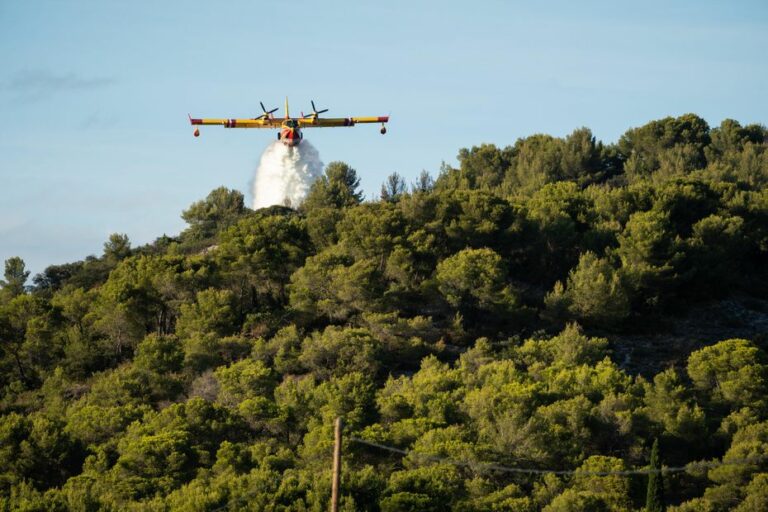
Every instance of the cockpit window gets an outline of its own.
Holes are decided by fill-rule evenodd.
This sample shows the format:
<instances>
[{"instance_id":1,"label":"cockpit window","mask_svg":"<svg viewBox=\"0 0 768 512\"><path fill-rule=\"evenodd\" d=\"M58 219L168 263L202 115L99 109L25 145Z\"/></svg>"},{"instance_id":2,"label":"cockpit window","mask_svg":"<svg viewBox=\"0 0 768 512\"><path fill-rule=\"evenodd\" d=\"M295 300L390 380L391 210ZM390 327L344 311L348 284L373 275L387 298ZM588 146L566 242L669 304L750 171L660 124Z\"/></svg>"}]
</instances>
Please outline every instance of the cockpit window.
<instances>
[{"instance_id":1,"label":"cockpit window","mask_svg":"<svg viewBox=\"0 0 768 512\"><path fill-rule=\"evenodd\" d=\"M297 121L292 119L286 122L287 126L291 128L296 128L298 125Z\"/></svg>"}]
</instances>

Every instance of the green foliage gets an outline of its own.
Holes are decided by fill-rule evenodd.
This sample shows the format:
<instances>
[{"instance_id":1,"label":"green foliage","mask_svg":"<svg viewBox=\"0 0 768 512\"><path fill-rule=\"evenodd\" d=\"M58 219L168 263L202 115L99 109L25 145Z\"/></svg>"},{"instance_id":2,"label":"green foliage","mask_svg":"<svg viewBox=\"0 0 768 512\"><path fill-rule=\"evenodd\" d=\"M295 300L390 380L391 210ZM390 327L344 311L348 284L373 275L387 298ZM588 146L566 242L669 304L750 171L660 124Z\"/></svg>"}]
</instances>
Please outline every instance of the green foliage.
<instances>
[{"instance_id":1,"label":"green foliage","mask_svg":"<svg viewBox=\"0 0 768 512\"><path fill-rule=\"evenodd\" d=\"M109 476L115 479L116 492L124 498L139 498L159 492L167 493L182 482L190 479L197 466L209 467L213 462L213 457L221 441L226 439L237 440L242 427L228 412L200 399L191 399L185 403L173 405L151 417L142 424L133 423L117 446L118 458Z\"/></svg>"},{"instance_id":2,"label":"green foliage","mask_svg":"<svg viewBox=\"0 0 768 512\"><path fill-rule=\"evenodd\" d=\"M675 238L667 214L655 211L634 213L629 219L623 231L618 237L619 245L617 251L622 263L622 272L638 307L652 309L657 307L674 295L675 289L680 282L676 271L683 254L679 250L679 239Z\"/></svg>"},{"instance_id":3,"label":"green foliage","mask_svg":"<svg viewBox=\"0 0 768 512\"><path fill-rule=\"evenodd\" d=\"M456 371L450 369L432 356L422 360L420 370L410 379L403 377L395 379L390 377L378 394L377 401L380 413L385 421L394 421L414 417L424 417L438 424L444 424L456 420L459 414L458 401L462 395L460 374Z\"/></svg>"},{"instance_id":4,"label":"green foliage","mask_svg":"<svg viewBox=\"0 0 768 512\"><path fill-rule=\"evenodd\" d=\"M768 366L764 363L766 355L750 341L742 339L729 339L692 353L688 359L687 371L696 389L706 393L713 402L726 404L734 408L749 407L760 409L764 403L766 392Z\"/></svg>"},{"instance_id":5,"label":"green foliage","mask_svg":"<svg viewBox=\"0 0 768 512\"><path fill-rule=\"evenodd\" d=\"M2 291L0 298L7 300L11 299L24 293L26 280L29 276L30 272L26 270L25 262L20 257L13 257L5 260L4 280L0 280L0 291Z\"/></svg>"},{"instance_id":6,"label":"green foliage","mask_svg":"<svg viewBox=\"0 0 768 512\"><path fill-rule=\"evenodd\" d=\"M417 179L412 185L412 190L415 194L419 192L424 193L430 192L434 187L434 180L431 176L426 170L422 170Z\"/></svg>"},{"instance_id":7,"label":"green foliage","mask_svg":"<svg viewBox=\"0 0 768 512\"><path fill-rule=\"evenodd\" d=\"M0 474L6 483L19 483L26 481L39 489L43 489L62 484L70 476L78 472L82 463L82 451L78 444L65 432L63 423L59 419L52 420L40 414L25 417L15 413L10 413L0 418Z\"/></svg>"},{"instance_id":8,"label":"green foliage","mask_svg":"<svg viewBox=\"0 0 768 512\"><path fill-rule=\"evenodd\" d=\"M649 465L649 468L652 472L648 474L648 479L645 508L645 512L662 512L666 509L664 501L664 492L663 475L661 472L662 466L659 454L658 439L655 439L652 447Z\"/></svg>"},{"instance_id":9,"label":"green foliage","mask_svg":"<svg viewBox=\"0 0 768 512\"><path fill-rule=\"evenodd\" d=\"M460 167L458 171L453 170L449 176L442 176L438 183L439 187L448 186L446 182L451 183L450 188L467 188L471 189L478 188L485 189L497 187L503 182L505 176L512 164L513 154L512 148L499 149L490 143L469 149L460 149L458 156Z\"/></svg>"},{"instance_id":10,"label":"green foliage","mask_svg":"<svg viewBox=\"0 0 768 512\"><path fill-rule=\"evenodd\" d=\"M82 399L67 409L67 423L66 430L73 437L92 450L96 450L99 445L108 443L118 436L133 422L142 419L144 415L152 410L149 406L132 402L121 404L117 401L104 400L101 404Z\"/></svg>"},{"instance_id":11,"label":"green foliage","mask_svg":"<svg viewBox=\"0 0 768 512\"><path fill-rule=\"evenodd\" d=\"M725 464L710 471L707 477L718 485L707 488L704 494L704 499L719 509L734 505L743 499L747 497L748 487L753 476L765 473L768 468L765 456L768 445L768 425L765 421L748 425L736 432L729 448L722 459ZM751 491L757 490L753 486Z\"/></svg>"},{"instance_id":12,"label":"green foliage","mask_svg":"<svg viewBox=\"0 0 768 512\"><path fill-rule=\"evenodd\" d=\"M428 511L437 512L446 509L461 493L462 482L460 476L454 466L446 465L433 465L414 469L395 472L390 477L384 497L380 503L382 512L407 511Z\"/></svg>"},{"instance_id":13,"label":"green foliage","mask_svg":"<svg viewBox=\"0 0 768 512\"><path fill-rule=\"evenodd\" d=\"M302 209L309 211L318 208L328 207L340 209L357 205L362 201L363 195L358 189L360 181L355 170L343 162L332 162L326 166L324 175L314 183L302 205Z\"/></svg>"},{"instance_id":14,"label":"green foliage","mask_svg":"<svg viewBox=\"0 0 768 512\"><path fill-rule=\"evenodd\" d=\"M548 506L543 509L546 512L574 512L578 511L591 512L607 512L612 510L610 506L601 497L590 492L568 490L555 498Z\"/></svg>"},{"instance_id":15,"label":"green foliage","mask_svg":"<svg viewBox=\"0 0 768 512\"><path fill-rule=\"evenodd\" d=\"M198 293L195 303L182 305L180 314L176 327L176 331L184 344L184 361L186 365L197 371L212 367L222 363L225 358L226 344L237 344L237 340L224 337L233 332L235 323L233 304L234 295L230 290L207 289Z\"/></svg>"},{"instance_id":16,"label":"green foliage","mask_svg":"<svg viewBox=\"0 0 768 512\"><path fill-rule=\"evenodd\" d=\"M566 288L559 281L552 292L545 297L545 303L548 315L553 319L574 318L587 325L593 325L606 327L615 325L626 319L629 314L629 300L623 283L619 274L605 258L599 258L590 251L581 255L578 265L570 271Z\"/></svg>"},{"instance_id":17,"label":"green foliage","mask_svg":"<svg viewBox=\"0 0 768 512\"><path fill-rule=\"evenodd\" d=\"M618 157L612 155L612 150L596 140L588 128L579 128L563 139L540 134L517 140L514 146L500 149L490 143L467 149L461 149L458 155L459 169L449 168L442 173L436 184L438 189L469 189L492 190L500 188L511 195L533 192L544 185L558 181L571 181L583 185L604 180L618 172Z\"/></svg>"},{"instance_id":18,"label":"green foliage","mask_svg":"<svg viewBox=\"0 0 768 512\"><path fill-rule=\"evenodd\" d=\"M507 280L507 273L501 257L491 249L466 249L442 261L437 267L436 276L439 291L450 305L466 316L475 317L480 311L486 311L499 315L508 314L514 310L516 298Z\"/></svg>"},{"instance_id":19,"label":"green foliage","mask_svg":"<svg viewBox=\"0 0 768 512\"><path fill-rule=\"evenodd\" d=\"M125 234L112 233L109 238L108 241L104 243L104 257L108 262L115 264L129 256L131 252L130 242L128 236Z\"/></svg>"},{"instance_id":20,"label":"green foliage","mask_svg":"<svg viewBox=\"0 0 768 512\"><path fill-rule=\"evenodd\" d=\"M224 336L233 332L234 320L234 314L232 305L234 298L232 293L227 290L208 289L198 292L195 303L191 304L185 304L181 306L181 314L176 325L176 332L182 338L188 338L208 334Z\"/></svg>"},{"instance_id":21,"label":"green foliage","mask_svg":"<svg viewBox=\"0 0 768 512\"><path fill-rule=\"evenodd\" d=\"M4 304L0 304L0 349L6 357L5 361L6 373L0 381L6 384L12 379L16 379L26 386L31 386L39 383L41 375L50 368L54 361L61 356L61 347L53 336L51 312L47 310L45 301L32 295L23 294L14 297Z\"/></svg>"},{"instance_id":22,"label":"green foliage","mask_svg":"<svg viewBox=\"0 0 768 512\"><path fill-rule=\"evenodd\" d=\"M226 274L233 288L253 310L266 301L273 300L282 305L286 297L285 288L292 273L302 266L309 249L309 240L303 220L294 215L256 215L241 220L221 234L220 243L215 253L217 263L228 270Z\"/></svg>"},{"instance_id":23,"label":"green foliage","mask_svg":"<svg viewBox=\"0 0 768 512\"><path fill-rule=\"evenodd\" d=\"M656 375L653 380L653 384L645 384L645 393L646 413L650 419L662 425L665 433L669 436L694 442L703 438L705 434L705 414L701 406L693 400L691 390L684 385L676 372L671 368Z\"/></svg>"},{"instance_id":24,"label":"green foliage","mask_svg":"<svg viewBox=\"0 0 768 512\"><path fill-rule=\"evenodd\" d=\"M380 194L382 201L397 202L406 191L406 183L403 177L397 173L392 173L382 185Z\"/></svg>"},{"instance_id":25,"label":"green foliage","mask_svg":"<svg viewBox=\"0 0 768 512\"><path fill-rule=\"evenodd\" d=\"M177 338L169 336L161 336L153 333L149 335L138 345L134 363L136 367L159 374L173 373L181 370L182 365L184 358L184 354L180 343Z\"/></svg>"},{"instance_id":26,"label":"green foliage","mask_svg":"<svg viewBox=\"0 0 768 512\"><path fill-rule=\"evenodd\" d=\"M579 467L574 476L572 487L554 499L544 510L550 511L585 510L627 511L631 510L631 504L628 498L630 487L630 483L627 477L619 475L595 475L589 473L624 471L625 467L622 461L613 457L599 456L594 456L589 458Z\"/></svg>"},{"instance_id":27,"label":"green foliage","mask_svg":"<svg viewBox=\"0 0 768 512\"><path fill-rule=\"evenodd\" d=\"M625 168L629 176L635 179L649 176L658 170L666 158L670 158L677 151L683 159L683 169L687 171L703 167L706 161L704 155L704 149L710 142L709 127L704 120L693 114L686 114L677 118L668 117L628 131L619 139L618 148L627 159Z\"/></svg>"},{"instance_id":28,"label":"green foliage","mask_svg":"<svg viewBox=\"0 0 768 512\"><path fill-rule=\"evenodd\" d=\"M214 373L220 385L219 401L231 407L236 406L246 400L271 396L275 383L273 372L259 361L244 359L227 367L221 366Z\"/></svg>"},{"instance_id":29,"label":"green foliage","mask_svg":"<svg viewBox=\"0 0 768 512\"><path fill-rule=\"evenodd\" d=\"M244 197L241 192L220 187L214 190L203 200L194 203L182 213L182 218L189 224L189 228L183 233L183 237L191 242L197 242L211 239L218 232L235 223L240 216L245 212Z\"/></svg>"},{"instance_id":30,"label":"green foliage","mask_svg":"<svg viewBox=\"0 0 768 512\"><path fill-rule=\"evenodd\" d=\"M359 371L370 374L375 374L378 368L378 353L380 349L380 343L372 337L368 330L356 328L341 328L334 326L330 326L321 333L315 332L304 340L299 360L310 372L322 379L332 376L341 376L351 372Z\"/></svg>"},{"instance_id":31,"label":"green foliage","mask_svg":"<svg viewBox=\"0 0 768 512\"><path fill-rule=\"evenodd\" d=\"M616 144L604 145L583 127L562 138L537 134L503 147L485 144L460 151L456 170L444 164L436 181L424 171L408 191L401 175L387 177L381 200L364 202L357 171L342 162L330 163L300 208L246 209L242 193L219 187L182 214L190 227L179 236L132 248L126 235L111 234L101 256L47 268L27 286L28 273L21 258L8 259L0 289L0 510L326 510L329 501L334 418L344 417L341 510L567 511L659 509L660 480L625 471L647 466L647 439L658 438L668 466L688 466L685 472L665 473L663 499L678 511L763 510L768 492L768 396L763 322L768 278L768 129L727 120L711 130L700 117L689 114L630 129ZM507 473L492 465L537 469L573 470L562 474ZM353 437L393 447L395 452L357 443ZM654 447L651 467L662 465Z\"/></svg>"},{"instance_id":32,"label":"green foliage","mask_svg":"<svg viewBox=\"0 0 768 512\"><path fill-rule=\"evenodd\" d=\"M607 355L608 340L604 338L591 338L585 335L579 325L571 323L567 325L558 335L549 339L528 339L513 353L513 358L518 362L530 368L542 364L549 365L554 363L567 366L586 365L595 365Z\"/></svg>"},{"instance_id":33,"label":"green foliage","mask_svg":"<svg viewBox=\"0 0 768 512\"><path fill-rule=\"evenodd\" d=\"M743 270L743 259L741 248L746 242L742 233L744 221L741 217L735 216L725 217L713 214L700 220L693 225L691 237L687 242L686 252L692 260L690 264L696 274L692 278L692 288L713 295L718 295L729 288L738 280L738 276Z\"/></svg>"},{"instance_id":34,"label":"green foliage","mask_svg":"<svg viewBox=\"0 0 768 512\"><path fill-rule=\"evenodd\" d=\"M368 259L354 261L337 247L332 247L316 255L308 258L305 265L292 275L289 287L291 307L313 319L320 317L326 317L331 320L343 320L356 313L378 309L377 299L381 292L377 277L377 263Z\"/></svg>"},{"instance_id":35,"label":"green foliage","mask_svg":"<svg viewBox=\"0 0 768 512\"><path fill-rule=\"evenodd\" d=\"M759 473L751 480L746 489L746 495L743 501L735 508L735 512L757 512L764 508L768 500L768 473Z\"/></svg>"},{"instance_id":36,"label":"green foliage","mask_svg":"<svg viewBox=\"0 0 768 512\"><path fill-rule=\"evenodd\" d=\"M176 314L176 304L181 294L179 290L180 283L185 277L181 272L179 261L175 258L139 255L123 259L110 274L109 279L99 290L98 302L94 307L96 315L94 326L95 330L109 338L117 355L122 358L124 350L132 350L139 341L149 332L155 330L162 334L170 334Z\"/></svg>"},{"instance_id":37,"label":"green foliage","mask_svg":"<svg viewBox=\"0 0 768 512\"><path fill-rule=\"evenodd\" d=\"M562 276L577 263L579 255L589 249L593 235L591 227L594 221L593 207L586 195L579 191L576 184L569 182L558 182L546 185L531 196L526 205L529 217L535 224L537 229L536 250L536 260L532 265L535 270L541 273L545 280L554 280Z\"/></svg>"}]
</instances>

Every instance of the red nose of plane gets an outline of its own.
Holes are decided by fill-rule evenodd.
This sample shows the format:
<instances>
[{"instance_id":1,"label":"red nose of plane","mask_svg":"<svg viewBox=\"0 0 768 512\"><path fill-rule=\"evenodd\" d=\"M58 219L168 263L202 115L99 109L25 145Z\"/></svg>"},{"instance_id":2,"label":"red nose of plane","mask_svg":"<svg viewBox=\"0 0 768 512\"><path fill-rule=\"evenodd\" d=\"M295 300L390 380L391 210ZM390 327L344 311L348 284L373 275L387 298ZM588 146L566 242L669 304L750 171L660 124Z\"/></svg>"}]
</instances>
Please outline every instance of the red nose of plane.
<instances>
[{"instance_id":1,"label":"red nose of plane","mask_svg":"<svg viewBox=\"0 0 768 512\"><path fill-rule=\"evenodd\" d=\"M285 145L290 147L297 146L301 140L301 136L299 130L287 128L282 131L280 139Z\"/></svg>"}]
</instances>

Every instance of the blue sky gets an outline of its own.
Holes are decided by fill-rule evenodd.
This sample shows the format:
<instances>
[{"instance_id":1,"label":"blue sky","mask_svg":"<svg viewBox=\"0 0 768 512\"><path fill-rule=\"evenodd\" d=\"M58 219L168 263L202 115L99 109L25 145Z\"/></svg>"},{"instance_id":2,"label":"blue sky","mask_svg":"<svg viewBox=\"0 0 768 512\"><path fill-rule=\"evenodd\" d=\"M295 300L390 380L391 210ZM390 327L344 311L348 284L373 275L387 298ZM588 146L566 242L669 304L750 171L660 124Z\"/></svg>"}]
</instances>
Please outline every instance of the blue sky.
<instances>
[{"instance_id":1,"label":"blue sky","mask_svg":"<svg viewBox=\"0 0 768 512\"><path fill-rule=\"evenodd\" d=\"M185 2L23 1L0 0L0 180L0 260L20 255L32 271L99 253L110 232L127 233L135 246L184 229L181 211L219 185L242 190L250 200L249 185L260 154L275 136L271 131L208 129L196 140L185 116L251 117L259 113L259 101L277 107L289 95L293 112L308 108L310 98L332 115L392 115L388 134L382 138L375 126L306 132L325 162L344 160L358 170L365 192L372 198L387 175L396 171L412 181L423 168L436 175L442 161L453 163L459 148L489 142L504 146L535 132L562 136L581 126L590 127L599 139L612 143L627 129L664 116L695 112L715 126L724 118L768 124L768 1L527 2L504 1L270 2Z\"/></svg>"}]
</instances>

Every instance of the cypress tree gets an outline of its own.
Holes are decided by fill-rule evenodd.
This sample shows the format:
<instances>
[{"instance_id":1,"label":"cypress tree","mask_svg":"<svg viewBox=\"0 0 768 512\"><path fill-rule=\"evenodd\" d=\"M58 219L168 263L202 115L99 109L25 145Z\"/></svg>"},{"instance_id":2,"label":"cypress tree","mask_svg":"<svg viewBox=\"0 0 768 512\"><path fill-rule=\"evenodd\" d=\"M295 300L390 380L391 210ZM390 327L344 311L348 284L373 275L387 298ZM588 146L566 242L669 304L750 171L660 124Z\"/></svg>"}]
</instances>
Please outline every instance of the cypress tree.
<instances>
[{"instance_id":1,"label":"cypress tree","mask_svg":"<svg viewBox=\"0 0 768 512\"><path fill-rule=\"evenodd\" d=\"M645 510L647 512L663 512L666 510L663 496L664 492L663 485L663 476L661 472L661 463L659 455L658 438L654 442L652 448L650 462L650 472L648 478L648 483Z\"/></svg>"}]
</instances>

